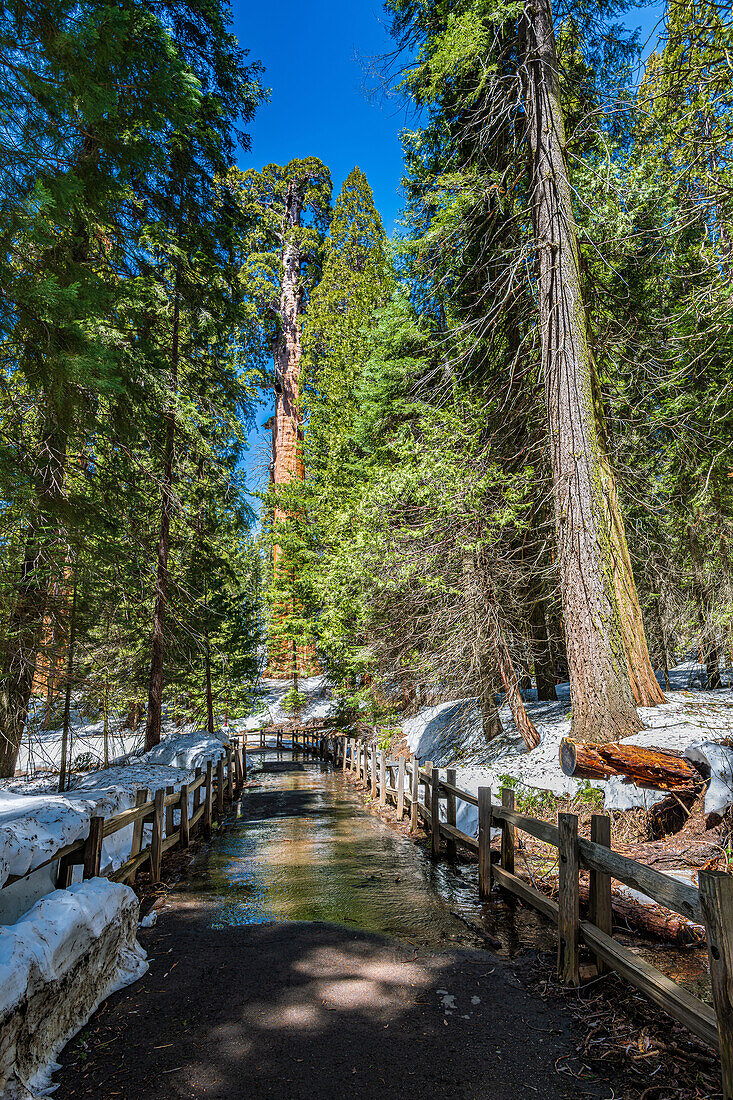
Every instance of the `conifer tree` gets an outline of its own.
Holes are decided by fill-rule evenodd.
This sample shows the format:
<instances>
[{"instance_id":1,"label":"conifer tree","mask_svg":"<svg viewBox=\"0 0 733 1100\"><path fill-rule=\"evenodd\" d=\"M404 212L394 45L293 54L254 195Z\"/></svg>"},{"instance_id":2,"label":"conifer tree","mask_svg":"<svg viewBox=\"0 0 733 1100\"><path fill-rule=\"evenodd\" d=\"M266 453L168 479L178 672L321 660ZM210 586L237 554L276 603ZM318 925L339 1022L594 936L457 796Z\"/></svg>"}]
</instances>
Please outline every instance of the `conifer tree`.
<instances>
[{"instance_id":1,"label":"conifer tree","mask_svg":"<svg viewBox=\"0 0 733 1100\"><path fill-rule=\"evenodd\" d=\"M291 554L283 555L282 541L292 542L284 529L297 519L290 498L305 476L301 404L300 399L302 359L301 318L320 273L321 247L330 214L331 178L328 170L316 157L293 161L284 167L269 165L262 171L230 172L229 184L240 207L245 228L238 245L242 262L241 283L259 334L259 349L269 346L273 359L272 382L275 393L275 414L273 423L271 512L274 532L272 542L273 607L274 622L270 635L268 674L293 680L313 667L313 647L305 643L299 652L295 635L301 623L302 610L296 590L300 587L297 562Z\"/></svg>"}]
</instances>

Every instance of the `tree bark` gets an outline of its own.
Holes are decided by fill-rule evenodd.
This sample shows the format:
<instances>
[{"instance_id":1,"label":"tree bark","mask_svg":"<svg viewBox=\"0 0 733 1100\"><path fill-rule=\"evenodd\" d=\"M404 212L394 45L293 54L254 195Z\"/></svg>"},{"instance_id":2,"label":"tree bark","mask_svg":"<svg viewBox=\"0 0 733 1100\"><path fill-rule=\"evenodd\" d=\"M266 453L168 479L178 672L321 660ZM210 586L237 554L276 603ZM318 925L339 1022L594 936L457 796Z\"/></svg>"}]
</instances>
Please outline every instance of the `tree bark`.
<instances>
[{"instance_id":1,"label":"tree bark","mask_svg":"<svg viewBox=\"0 0 733 1100\"><path fill-rule=\"evenodd\" d=\"M36 659L41 641L49 587L53 583L51 554L55 535L53 509L63 493L68 435L65 413L65 392L62 386L60 394L53 392L48 397L44 424L39 444L38 461L39 470L36 493L38 514L29 524L16 599L5 639L0 692L0 777L13 777L31 698Z\"/></svg>"},{"instance_id":2,"label":"tree bark","mask_svg":"<svg viewBox=\"0 0 733 1100\"><path fill-rule=\"evenodd\" d=\"M665 682L665 690L670 691L669 660L668 651L662 616L662 599L661 586L652 583L652 591L655 623L660 647L660 654Z\"/></svg>"},{"instance_id":3,"label":"tree bark","mask_svg":"<svg viewBox=\"0 0 733 1100\"><path fill-rule=\"evenodd\" d=\"M567 739L560 744L560 762L564 774L579 779L607 779L613 775L620 775L639 786L661 791L678 790L694 791L701 787L705 778L697 768L679 752L619 743L583 744Z\"/></svg>"},{"instance_id":4,"label":"tree bark","mask_svg":"<svg viewBox=\"0 0 733 1100\"><path fill-rule=\"evenodd\" d=\"M578 247L565 154L565 133L558 86L558 65L550 0L527 0L522 27L525 40L524 101L528 124L532 213L537 262L537 288L558 558L571 691L573 736L578 740L611 741L641 728L631 685L614 574L613 536L609 523L608 485L594 408L593 369L587 335L587 321L582 297Z\"/></svg>"},{"instance_id":5,"label":"tree bark","mask_svg":"<svg viewBox=\"0 0 733 1100\"><path fill-rule=\"evenodd\" d=\"M295 179L290 181L286 192L282 233L282 272L278 307L279 331L273 346L276 402L273 431L272 481L275 487L305 479L302 422L298 403L302 353L299 319L303 289L301 284L302 254L298 230L300 226L306 185L304 180ZM269 639L267 676L284 679L294 679L293 658L297 680L298 653L295 644L291 647L285 639L274 636ZM293 592L288 569L283 567L281 547L276 543L273 549L273 572L275 588L281 590L281 606L273 612L282 622L293 610ZM275 500L274 524L287 522L289 515Z\"/></svg>"},{"instance_id":6,"label":"tree bark","mask_svg":"<svg viewBox=\"0 0 733 1100\"><path fill-rule=\"evenodd\" d=\"M654 673L649 654L642 614L632 568L614 477L607 455L601 427L599 431L600 456L604 477L608 522L611 534L611 550L613 566L613 579L619 610L622 637L628 672L635 704L648 707L666 702L665 697ZM602 425L600 398L596 398L597 424Z\"/></svg>"},{"instance_id":7,"label":"tree bark","mask_svg":"<svg viewBox=\"0 0 733 1100\"><path fill-rule=\"evenodd\" d=\"M706 685L709 690L720 688L722 684L720 673L720 656L713 618L713 601L708 580L705 573L704 554L694 530L691 526L688 530L688 544L692 565L693 581L692 585L693 597L697 606L700 626L699 646L701 663L706 666Z\"/></svg>"},{"instance_id":8,"label":"tree bark","mask_svg":"<svg viewBox=\"0 0 733 1100\"><path fill-rule=\"evenodd\" d=\"M539 587L534 596L530 619L532 655L538 701L557 701L554 667L550 646L545 611L545 598Z\"/></svg>"},{"instance_id":9,"label":"tree bark","mask_svg":"<svg viewBox=\"0 0 733 1100\"><path fill-rule=\"evenodd\" d=\"M539 733L529 717L524 706L518 681L502 624L497 596L492 579L484 572L483 596L488 624L488 630L492 645L497 669L504 687L508 703L516 726L525 743L528 751L537 746L540 741Z\"/></svg>"},{"instance_id":10,"label":"tree bark","mask_svg":"<svg viewBox=\"0 0 733 1100\"><path fill-rule=\"evenodd\" d=\"M157 554L156 586L152 636L145 738L145 749L149 750L161 742L161 734L165 633L169 573L168 568L170 541L170 523L173 505L173 468L175 445L175 411L172 406L166 417L166 429L160 524ZM175 401L178 382L180 320L180 277L177 271L172 330L171 361L171 401Z\"/></svg>"},{"instance_id":11,"label":"tree bark","mask_svg":"<svg viewBox=\"0 0 733 1100\"><path fill-rule=\"evenodd\" d=\"M69 633L67 647L67 662L61 756L58 791L63 792L69 785L71 759L70 726L70 710L73 668L73 659L75 642L77 586L75 579L73 589L73 594L69 620Z\"/></svg>"},{"instance_id":12,"label":"tree bark","mask_svg":"<svg viewBox=\"0 0 733 1100\"><path fill-rule=\"evenodd\" d=\"M210 650L208 627L207 625L204 632L205 682L206 699L207 717L207 730L210 736L214 737L213 697L212 688Z\"/></svg>"}]
</instances>

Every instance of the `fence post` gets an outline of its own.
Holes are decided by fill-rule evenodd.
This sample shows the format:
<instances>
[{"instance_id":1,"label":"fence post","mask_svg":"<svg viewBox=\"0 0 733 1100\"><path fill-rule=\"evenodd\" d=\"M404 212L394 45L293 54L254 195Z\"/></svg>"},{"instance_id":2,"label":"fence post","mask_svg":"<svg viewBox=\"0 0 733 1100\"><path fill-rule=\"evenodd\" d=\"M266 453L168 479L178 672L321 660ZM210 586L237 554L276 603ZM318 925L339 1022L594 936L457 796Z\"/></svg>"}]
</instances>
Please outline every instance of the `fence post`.
<instances>
[{"instance_id":1,"label":"fence post","mask_svg":"<svg viewBox=\"0 0 733 1100\"><path fill-rule=\"evenodd\" d=\"M411 800L410 823L410 828L413 833L418 829L419 816L418 806L419 794L419 762L417 757L413 753L412 760L411 783Z\"/></svg>"},{"instance_id":2,"label":"fence post","mask_svg":"<svg viewBox=\"0 0 733 1100\"><path fill-rule=\"evenodd\" d=\"M446 815L447 823L455 828L457 823L457 807L455 794L451 792L447 792L447 811ZM457 846L455 840L449 838L446 843L446 854L449 859L454 860L457 855ZM449 785L456 786L456 769L448 769L446 772L446 780Z\"/></svg>"},{"instance_id":3,"label":"fence post","mask_svg":"<svg viewBox=\"0 0 733 1100\"><path fill-rule=\"evenodd\" d=\"M166 791L163 787L155 791L154 802L154 811L150 859L152 883L156 883L160 881L162 853L162 846L164 823L164 814L165 808L164 803Z\"/></svg>"},{"instance_id":4,"label":"fence post","mask_svg":"<svg viewBox=\"0 0 733 1100\"><path fill-rule=\"evenodd\" d=\"M180 844L181 848L187 848L189 845L190 834L189 825L189 788L187 783L181 785L180 794Z\"/></svg>"},{"instance_id":5,"label":"fence post","mask_svg":"<svg viewBox=\"0 0 733 1100\"><path fill-rule=\"evenodd\" d=\"M501 866L513 875L515 871L515 833L514 826L506 820L502 820L501 847ZM515 794L511 788L501 788L502 807L513 811L515 807Z\"/></svg>"},{"instance_id":6,"label":"fence post","mask_svg":"<svg viewBox=\"0 0 733 1100\"><path fill-rule=\"evenodd\" d=\"M579 964L578 953L579 931L579 870L578 847L578 816L561 812L558 816L559 844L559 895L557 968L559 977L564 983L577 986L579 982Z\"/></svg>"},{"instance_id":7,"label":"fence post","mask_svg":"<svg viewBox=\"0 0 733 1100\"><path fill-rule=\"evenodd\" d=\"M195 815L199 808L201 803L201 787L199 784L194 791L193 796L193 815ZM201 766L195 769L195 778L196 780L200 779L202 772ZM200 827L199 823L197 821L196 825L192 826L192 830L198 831Z\"/></svg>"},{"instance_id":8,"label":"fence post","mask_svg":"<svg viewBox=\"0 0 733 1100\"><path fill-rule=\"evenodd\" d=\"M402 820L404 813L404 797L405 775L405 757L401 755L398 762L397 786L396 807L397 819Z\"/></svg>"},{"instance_id":9,"label":"fence post","mask_svg":"<svg viewBox=\"0 0 733 1100\"><path fill-rule=\"evenodd\" d=\"M229 802L233 801L234 795L234 782L232 752L231 744L227 744L226 749L227 785L227 798Z\"/></svg>"},{"instance_id":10,"label":"fence post","mask_svg":"<svg viewBox=\"0 0 733 1100\"><path fill-rule=\"evenodd\" d=\"M73 854L62 857L58 862L55 885L55 889L66 889L72 884L73 870L75 865Z\"/></svg>"},{"instance_id":11,"label":"fence post","mask_svg":"<svg viewBox=\"0 0 733 1100\"><path fill-rule=\"evenodd\" d=\"M247 747L246 734L242 744L242 780L243 784L247 782Z\"/></svg>"},{"instance_id":12,"label":"fence post","mask_svg":"<svg viewBox=\"0 0 733 1100\"><path fill-rule=\"evenodd\" d=\"M370 795L371 799L375 799L377 794L377 751L376 744L372 743L370 751Z\"/></svg>"},{"instance_id":13,"label":"fence post","mask_svg":"<svg viewBox=\"0 0 733 1100\"><path fill-rule=\"evenodd\" d=\"M699 871L699 892L706 925L711 985L718 1027L724 1100L733 1100L733 1002L731 986L733 979L733 877L725 871Z\"/></svg>"},{"instance_id":14,"label":"fence post","mask_svg":"<svg viewBox=\"0 0 733 1100\"><path fill-rule=\"evenodd\" d=\"M206 776L204 788L204 803L203 826L204 837L208 838L211 836L212 824L212 813L213 807L212 803L213 773L213 764L210 759L206 765Z\"/></svg>"},{"instance_id":15,"label":"fence post","mask_svg":"<svg viewBox=\"0 0 733 1100\"><path fill-rule=\"evenodd\" d=\"M234 776L234 793L236 798L241 792L242 783L241 770L240 747L240 742L235 740L233 750Z\"/></svg>"},{"instance_id":16,"label":"fence post","mask_svg":"<svg viewBox=\"0 0 733 1100\"><path fill-rule=\"evenodd\" d=\"M144 826L144 820L142 816L134 821L130 855L130 858L134 858L141 850ZM136 790L136 798L135 805L138 809L148 801L148 790L145 788ZM127 881L129 885L133 885L136 879L137 871L133 870L128 877Z\"/></svg>"},{"instance_id":17,"label":"fence post","mask_svg":"<svg viewBox=\"0 0 733 1100\"><path fill-rule=\"evenodd\" d=\"M103 816L91 816L89 832L83 851L83 879L96 877L100 874L104 821Z\"/></svg>"},{"instance_id":18,"label":"fence post","mask_svg":"<svg viewBox=\"0 0 733 1100\"><path fill-rule=\"evenodd\" d=\"M440 770L437 768L433 768L431 763L430 804L431 844L431 852L432 858L436 860L440 858L441 846L439 805L440 793Z\"/></svg>"},{"instance_id":19,"label":"fence post","mask_svg":"<svg viewBox=\"0 0 733 1100\"><path fill-rule=\"evenodd\" d=\"M218 759L217 766L217 816L220 820L224 811L224 758L223 756Z\"/></svg>"},{"instance_id":20,"label":"fence post","mask_svg":"<svg viewBox=\"0 0 733 1100\"><path fill-rule=\"evenodd\" d=\"M381 806L386 807L386 756L384 751L380 751L379 768L379 801Z\"/></svg>"},{"instance_id":21,"label":"fence post","mask_svg":"<svg viewBox=\"0 0 733 1100\"><path fill-rule=\"evenodd\" d=\"M170 804L165 806L165 836L170 835L174 830L174 825L173 816L174 808L172 804ZM175 793L175 788L171 785L165 788L166 796Z\"/></svg>"},{"instance_id":22,"label":"fence post","mask_svg":"<svg viewBox=\"0 0 733 1100\"><path fill-rule=\"evenodd\" d=\"M491 837L492 815L491 788L479 787L478 792L478 833L479 855L479 897L484 900L489 899L491 892Z\"/></svg>"},{"instance_id":23,"label":"fence post","mask_svg":"<svg viewBox=\"0 0 733 1100\"><path fill-rule=\"evenodd\" d=\"M607 935L612 936L611 877L605 873L591 869L589 876L589 920ZM611 826L610 817L603 815L591 815L591 841L606 847L611 848ZM598 974L604 973L607 968L601 957L596 957Z\"/></svg>"},{"instance_id":24,"label":"fence post","mask_svg":"<svg viewBox=\"0 0 733 1100\"><path fill-rule=\"evenodd\" d=\"M339 740L342 742L342 758L341 762L342 766L342 771L345 773L347 770L347 756L348 740L345 736Z\"/></svg>"}]
</instances>

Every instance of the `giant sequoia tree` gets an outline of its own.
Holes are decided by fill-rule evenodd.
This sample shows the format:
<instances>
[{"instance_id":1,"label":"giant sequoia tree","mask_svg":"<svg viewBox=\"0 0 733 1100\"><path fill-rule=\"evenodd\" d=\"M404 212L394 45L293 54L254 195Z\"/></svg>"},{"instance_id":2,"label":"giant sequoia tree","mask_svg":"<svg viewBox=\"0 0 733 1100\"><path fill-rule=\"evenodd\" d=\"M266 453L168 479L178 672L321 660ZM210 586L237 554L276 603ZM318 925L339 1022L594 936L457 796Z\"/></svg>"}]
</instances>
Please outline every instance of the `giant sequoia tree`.
<instances>
[{"instance_id":1,"label":"giant sequoia tree","mask_svg":"<svg viewBox=\"0 0 733 1100\"><path fill-rule=\"evenodd\" d=\"M230 172L229 185L243 214L244 230L238 243L242 266L240 280L261 345L270 347L273 361L271 378L275 396L272 448L273 588L268 674L294 679L313 668L313 650L305 641L306 624L300 595L300 539L290 527L298 522L299 506L292 489L304 480L303 433L300 395L302 362L301 323L309 294L318 279L322 240L328 223L331 186L329 170L317 159L294 160L284 167L269 165L263 171Z\"/></svg>"}]
</instances>

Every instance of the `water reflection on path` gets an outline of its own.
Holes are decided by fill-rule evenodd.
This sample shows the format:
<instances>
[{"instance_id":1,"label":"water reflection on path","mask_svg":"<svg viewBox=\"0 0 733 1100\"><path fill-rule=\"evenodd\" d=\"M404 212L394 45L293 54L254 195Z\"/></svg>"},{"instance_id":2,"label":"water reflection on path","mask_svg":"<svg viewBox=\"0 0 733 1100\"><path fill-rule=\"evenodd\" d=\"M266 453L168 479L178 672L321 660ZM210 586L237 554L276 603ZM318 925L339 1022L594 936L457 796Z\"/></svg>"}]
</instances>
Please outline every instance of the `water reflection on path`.
<instances>
[{"instance_id":1,"label":"water reflection on path","mask_svg":"<svg viewBox=\"0 0 733 1100\"><path fill-rule=\"evenodd\" d=\"M319 762L272 751L260 758L252 755L250 783L223 835L213 841L184 888L205 902L213 927L281 921L323 921L340 923L435 949L457 944L482 945L472 928L478 928L500 941L499 955L513 955L526 948L555 951L555 930L538 914L504 894L495 895L490 907L478 902L476 865L434 863L407 837L369 812L342 774ZM668 975L705 999L710 997L704 949L678 950L658 944L645 944L636 937L632 945Z\"/></svg>"},{"instance_id":2,"label":"water reflection on path","mask_svg":"<svg viewBox=\"0 0 733 1100\"><path fill-rule=\"evenodd\" d=\"M320 920L341 923L436 949L457 943L479 945L480 941L465 922L477 925L502 940L503 953L514 953L519 947L536 946L552 950L554 937L538 916L497 901L490 910L477 902L476 868L433 864L413 842L366 810L360 799L340 773L319 762L270 752L260 760L253 756L251 781L223 835L214 841L187 888L208 903L213 927L280 921Z\"/></svg>"}]
</instances>

